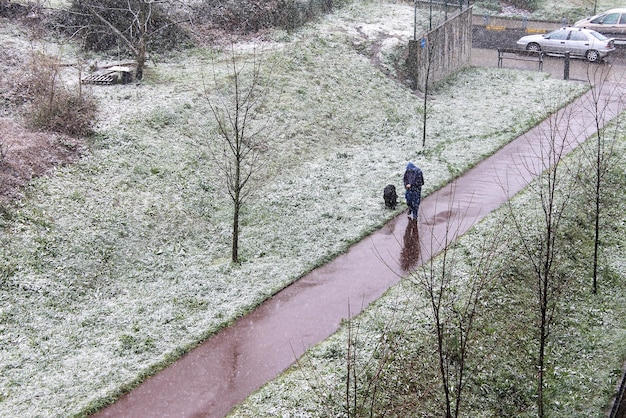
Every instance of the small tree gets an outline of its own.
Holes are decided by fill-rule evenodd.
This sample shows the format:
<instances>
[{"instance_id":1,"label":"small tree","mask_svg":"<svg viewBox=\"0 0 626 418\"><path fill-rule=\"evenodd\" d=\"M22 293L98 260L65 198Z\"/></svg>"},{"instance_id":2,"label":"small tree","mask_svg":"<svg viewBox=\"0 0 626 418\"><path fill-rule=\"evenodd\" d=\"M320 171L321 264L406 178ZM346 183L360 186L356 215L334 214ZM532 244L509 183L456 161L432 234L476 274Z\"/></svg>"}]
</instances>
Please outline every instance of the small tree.
<instances>
[{"instance_id":1,"label":"small tree","mask_svg":"<svg viewBox=\"0 0 626 418\"><path fill-rule=\"evenodd\" d=\"M427 115L428 96L429 92L430 78L432 72L433 58L435 51L435 42L427 42L425 38L424 40L426 44L425 47L428 51L426 55L427 62L426 67L426 73L424 87L423 110L423 125L422 129L423 133L422 138L422 147L426 146Z\"/></svg>"},{"instance_id":2,"label":"small tree","mask_svg":"<svg viewBox=\"0 0 626 418\"><path fill-rule=\"evenodd\" d=\"M371 342L375 347L368 361L363 361L366 356L361 353L360 346L364 344L359 339L359 324L354 319L350 319L347 324L348 330L346 362L346 370L345 389L343 402L338 408L346 417L372 417L384 415L384 411L391 406L385 401L389 398L384 393L388 389L385 385L389 366L397 350L396 341L393 334L387 327L377 341ZM338 415L337 411L329 407L329 415L334 416ZM324 398L320 394L320 399Z\"/></svg>"},{"instance_id":3,"label":"small tree","mask_svg":"<svg viewBox=\"0 0 626 418\"><path fill-rule=\"evenodd\" d=\"M433 20L432 1L430 5L429 21L428 25L429 31L418 40L417 33L417 1L415 7L414 30L413 39L409 41L408 56L406 61L407 69L412 80L412 88L423 93L422 124L422 147L426 146L428 110L428 94L433 84L441 80L443 76L449 75L452 69L469 65L469 46L463 41L471 38L471 27L470 14L463 12L464 2L458 3L459 8L458 24L451 26L443 25L437 28L433 27ZM437 20L448 20L447 3L443 12L437 12ZM451 45L457 45L457 50L450 50Z\"/></svg>"},{"instance_id":4,"label":"small tree","mask_svg":"<svg viewBox=\"0 0 626 418\"><path fill-rule=\"evenodd\" d=\"M305 352L304 356L296 361L302 370L309 386L318 399L320 416L357 418L362 417L401 416L406 415L406 393L411 385L403 376L407 372L406 367L410 367L404 361L401 347L411 343L407 338L406 323L386 317L384 321L375 321L375 337L372 336L372 323L368 320L362 325L362 319L352 317L350 307L348 305L348 319L343 323L347 334L345 348L334 346L321 356L325 361L329 355L342 359L341 365L343 372L340 379L330 382L327 378L326 371L318 369L315 365L317 355Z\"/></svg>"},{"instance_id":5,"label":"small tree","mask_svg":"<svg viewBox=\"0 0 626 418\"><path fill-rule=\"evenodd\" d=\"M246 62L236 55L233 45L229 62L229 76L226 82L220 81L214 71L213 79L214 95L205 83L205 96L216 124L218 141L209 141L209 150L215 164L224 179L227 191L233 205L231 262L239 263L239 237L241 209L254 190L253 183L260 178L263 166L262 154L267 147L264 134L267 124L261 117L261 109L268 92L268 87L262 73L262 61L255 52L251 62Z\"/></svg>"},{"instance_id":6,"label":"small tree","mask_svg":"<svg viewBox=\"0 0 626 418\"><path fill-rule=\"evenodd\" d=\"M592 263L593 293L597 293L597 281L601 236L606 177L609 171L614 164L617 157L614 149L620 122L617 120L610 130L604 128L607 121L617 116L616 104L623 100L621 90L618 85L608 82L609 67L602 65L589 66L588 73L588 81L591 85L591 93L585 109L593 115L597 134L592 140L594 143L592 148L582 148L589 151L583 153L592 168L588 174L580 173L581 185L591 198L592 202L591 214L593 219L593 238L594 246L593 250Z\"/></svg>"},{"instance_id":7,"label":"small tree","mask_svg":"<svg viewBox=\"0 0 626 418\"><path fill-rule=\"evenodd\" d=\"M461 416L461 408L465 388L477 369L477 360L474 347L477 340L478 321L481 307L488 291L498 273L495 262L502 242L494 237L486 237L472 249L465 252L463 258L459 250L452 244L460 234L461 223L456 223L454 217L450 216L446 218L445 230L439 240L435 239L435 233L431 233L431 254L435 252L435 247L443 249L438 256L429 260L426 265L411 276L411 280L423 290L429 305L430 318L436 343L437 363L443 403L443 416L448 418ZM453 209L454 190L450 197L448 213L458 213L458 220L463 218L462 210Z\"/></svg>"},{"instance_id":8,"label":"small tree","mask_svg":"<svg viewBox=\"0 0 626 418\"><path fill-rule=\"evenodd\" d=\"M513 209L512 203L508 202L509 215L520 244L520 250L523 257L522 263L529 268L533 279L536 298L536 333L537 351L535 361L537 373L537 411L540 418L544 417L546 401L544 395L547 350L552 327L556 319L558 303L566 286L568 278L566 267L562 264L565 247L561 229L561 223L565 216L574 182L562 173L565 169L562 159L575 142L570 133L571 119L570 108L560 111L548 118L545 129L537 132L537 143L532 144L537 154L522 164L528 172L540 178L529 186L530 191L536 198L536 205L525 209L525 211L536 210L537 216L529 216L529 219L540 219L535 223L528 223L526 213L520 213Z\"/></svg>"},{"instance_id":9,"label":"small tree","mask_svg":"<svg viewBox=\"0 0 626 418\"><path fill-rule=\"evenodd\" d=\"M413 86L411 87L415 90L420 90L423 94L423 105L421 114L422 118L422 147L426 147L428 106L428 97L431 80L434 56L437 51L437 36L439 32L431 32L429 37L424 37L419 40L415 39L409 42L409 57L407 63L409 68L414 68L414 72L418 71L418 65L424 73L423 85L418 85L419 82L414 74Z\"/></svg>"}]
</instances>

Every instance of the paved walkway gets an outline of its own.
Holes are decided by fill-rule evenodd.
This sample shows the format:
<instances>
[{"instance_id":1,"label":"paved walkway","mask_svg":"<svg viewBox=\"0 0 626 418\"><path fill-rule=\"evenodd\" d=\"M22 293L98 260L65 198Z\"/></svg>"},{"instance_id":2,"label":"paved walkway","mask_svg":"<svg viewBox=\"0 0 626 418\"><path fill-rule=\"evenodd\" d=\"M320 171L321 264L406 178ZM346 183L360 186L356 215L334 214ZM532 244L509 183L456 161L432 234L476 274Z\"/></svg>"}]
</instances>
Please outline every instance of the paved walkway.
<instances>
[{"instance_id":1,"label":"paved walkway","mask_svg":"<svg viewBox=\"0 0 626 418\"><path fill-rule=\"evenodd\" d=\"M104 417L222 417L255 390L290 366L307 348L325 339L337 330L342 320L356 314L396 283L421 261L429 259L528 184L545 166L541 150L551 132L566 140L564 147L569 151L596 131L596 122L590 110L595 107L593 95L589 93L528 133L509 144L446 187L428 196L422 201L419 226L401 215L330 263L313 271L269 300L249 315L213 337L112 405L95 416ZM598 102L602 111L600 125L616 116L625 107L619 100L621 88L614 84L603 88Z\"/></svg>"}]
</instances>

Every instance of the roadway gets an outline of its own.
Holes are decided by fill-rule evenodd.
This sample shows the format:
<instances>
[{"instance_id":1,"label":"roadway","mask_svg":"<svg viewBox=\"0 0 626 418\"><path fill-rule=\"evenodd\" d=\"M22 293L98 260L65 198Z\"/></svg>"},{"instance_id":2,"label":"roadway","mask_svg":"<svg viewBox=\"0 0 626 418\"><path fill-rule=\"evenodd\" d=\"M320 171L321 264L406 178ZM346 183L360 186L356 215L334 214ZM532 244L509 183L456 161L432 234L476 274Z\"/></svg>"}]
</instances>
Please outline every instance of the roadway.
<instances>
[{"instance_id":1,"label":"roadway","mask_svg":"<svg viewBox=\"0 0 626 418\"><path fill-rule=\"evenodd\" d=\"M516 41L523 36L535 33L546 33L561 26L558 22L520 21L521 20L485 18L480 16L474 16L473 36L472 63L477 66L491 65L498 66L498 48L517 48ZM580 81L588 81L593 78L601 77L605 80L617 83L626 83L624 71L626 67L626 45L619 44L614 52L601 63L589 63L583 59L577 58L570 58L569 74L565 70L565 58L556 56L548 56L544 58L543 71L549 73L552 77L564 79L567 74L569 80ZM510 60L503 60L503 67L538 71L538 66L536 62Z\"/></svg>"}]
</instances>

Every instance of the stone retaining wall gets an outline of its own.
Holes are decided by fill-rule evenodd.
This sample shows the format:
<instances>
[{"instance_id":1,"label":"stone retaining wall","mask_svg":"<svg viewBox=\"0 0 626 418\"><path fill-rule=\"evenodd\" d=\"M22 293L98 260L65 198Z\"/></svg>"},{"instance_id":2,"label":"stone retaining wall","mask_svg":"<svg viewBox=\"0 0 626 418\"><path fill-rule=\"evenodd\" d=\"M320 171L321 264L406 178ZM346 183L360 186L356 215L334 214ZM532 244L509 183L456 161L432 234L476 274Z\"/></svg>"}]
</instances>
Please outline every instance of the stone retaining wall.
<instances>
[{"instance_id":1,"label":"stone retaining wall","mask_svg":"<svg viewBox=\"0 0 626 418\"><path fill-rule=\"evenodd\" d=\"M407 60L407 69L414 89L423 91L452 74L471 64L472 34L472 6L451 15L445 22L422 36L409 42L409 50Z\"/></svg>"}]
</instances>

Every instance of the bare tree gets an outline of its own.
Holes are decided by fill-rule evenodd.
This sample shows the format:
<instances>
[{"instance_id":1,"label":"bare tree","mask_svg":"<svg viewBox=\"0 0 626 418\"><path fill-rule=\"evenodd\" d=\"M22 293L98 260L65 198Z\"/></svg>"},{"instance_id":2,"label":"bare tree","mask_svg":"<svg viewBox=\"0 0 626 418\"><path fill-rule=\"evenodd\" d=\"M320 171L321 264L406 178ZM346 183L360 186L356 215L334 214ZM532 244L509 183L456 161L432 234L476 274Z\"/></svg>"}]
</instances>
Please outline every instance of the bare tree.
<instances>
[{"instance_id":1,"label":"bare tree","mask_svg":"<svg viewBox=\"0 0 626 418\"><path fill-rule=\"evenodd\" d=\"M187 18L176 20L172 17L173 5L178 2L170 0L73 0L69 12L68 20L65 24L67 32L84 37L86 49L106 49L120 43L132 53L136 62L136 72L135 76L138 80L143 78L143 71L147 58L147 52L158 36L171 38L167 41L160 41L161 44L169 43L171 47L176 45L181 32L168 32Z\"/></svg>"},{"instance_id":2,"label":"bare tree","mask_svg":"<svg viewBox=\"0 0 626 418\"><path fill-rule=\"evenodd\" d=\"M397 415L397 409L407 406L402 401L409 385L402 374L406 372L405 368L410 366L403 362L400 346L409 344L404 331L404 323L386 317L377 331L375 339L371 340L367 332L361 333L361 325L358 318L353 318L348 305L348 318L345 323L347 335L345 348L337 353L343 357L344 372L340 383L342 387L330 385L324 377L321 371L315 367L313 356L307 355L295 360L305 372L304 377L317 397L322 416L343 416L352 418L365 417L381 417L387 415Z\"/></svg>"},{"instance_id":3,"label":"bare tree","mask_svg":"<svg viewBox=\"0 0 626 418\"><path fill-rule=\"evenodd\" d=\"M589 194L592 200L593 236L594 245L592 266L593 294L597 293L597 281L602 225L603 210L605 198L605 191L606 175L615 163L617 156L614 148L618 136L619 126L618 120L609 128L604 128L606 122L617 115L611 113L611 104L622 100L622 90L617 84L608 82L608 78L611 67L604 65L588 66L588 81L591 85L591 95L585 110L593 114L597 135L592 139L594 147L588 148L583 147L583 153L592 169L587 175L581 174L581 185Z\"/></svg>"},{"instance_id":4,"label":"bare tree","mask_svg":"<svg viewBox=\"0 0 626 418\"><path fill-rule=\"evenodd\" d=\"M540 178L529 186L529 190L536 199L536 205L525 211L536 210L536 216L515 211L511 202L507 204L511 221L519 241L524 265L530 269L533 279L536 298L537 352L535 363L537 374L537 402L538 416L543 417L545 413L544 389L545 385L546 355L551 329L556 319L558 303L566 286L568 278L562 256L565 248L561 223L565 216L575 182L564 173L573 174L574 169L567 170L562 160L576 139L570 129L572 123L570 110L566 109L552 115L545 123L548 128L538 131L537 144L532 145L538 154L524 167Z\"/></svg>"},{"instance_id":5,"label":"bare tree","mask_svg":"<svg viewBox=\"0 0 626 418\"><path fill-rule=\"evenodd\" d=\"M268 84L262 72L262 61L256 51L249 63L236 55L233 45L229 61L229 75L226 81L220 80L214 68L212 91L205 83L204 92L216 125L218 140L209 140L210 155L225 182L227 191L233 205L231 262L239 263L239 242L240 216L242 208L254 189L253 185L262 175L264 163L262 156L267 147L265 132L270 119L263 119L262 108L268 93Z\"/></svg>"},{"instance_id":6,"label":"bare tree","mask_svg":"<svg viewBox=\"0 0 626 418\"><path fill-rule=\"evenodd\" d=\"M435 53L441 53L437 48L438 44L437 40L438 32L431 32L428 37L425 36L418 40L414 39L409 42L409 50L407 64L410 69L414 72L413 77L413 82L412 89L423 92L423 106L421 110L422 122L422 147L426 146L428 106L428 96L431 83L431 79L433 63ZM424 77L421 83L417 78L418 71L423 71Z\"/></svg>"},{"instance_id":7,"label":"bare tree","mask_svg":"<svg viewBox=\"0 0 626 418\"><path fill-rule=\"evenodd\" d=\"M375 343L376 347L368 361L361 361L359 334L359 324L352 319L347 323L348 331L346 365L346 378L345 383L344 402L341 409L350 417L360 417L367 416L372 417L384 415L385 406L384 401L385 397L380 395L386 390L383 386L386 371L397 349L393 334L387 329Z\"/></svg>"},{"instance_id":8,"label":"bare tree","mask_svg":"<svg viewBox=\"0 0 626 418\"><path fill-rule=\"evenodd\" d=\"M430 5L428 32L419 39L417 37L417 8L418 2L415 2L415 14L413 39L409 41L408 54L406 63L409 74L412 80L412 89L423 92L422 125L422 147L426 146L428 107L428 97L429 91L433 84L450 74L452 69L458 69L469 64L469 47L463 40L472 38L469 33L471 29L470 14L464 12L464 1L458 4L459 13L453 18L458 23L450 25L444 25L434 28L433 23L432 1ZM443 11L437 12L438 20L448 21L448 4L446 3ZM455 49L450 49L453 44L457 44Z\"/></svg>"},{"instance_id":9,"label":"bare tree","mask_svg":"<svg viewBox=\"0 0 626 418\"><path fill-rule=\"evenodd\" d=\"M433 60L433 56L435 52L436 42L428 42L425 37L423 40L425 44L424 46L427 50L426 57L427 62L426 67L426 72L424 88L423 109L423 124L422 147L426 147L427 114L428 114L427 110L429 89L430 83L430 78L432 71Z\"/></svg>"},{"instance_id":10,"label":"bare tree","mask_svg":"<svg viewBox=\"0 0 626 418\"><path fill-rule=\"evenodd\" d=\"M477 322L483 302L498 273L496 263L500 249L501 242L493 237L487 237L463 259L452 243L459 235L460 223L454 228L454 220L450 215L446 220L446 227L442 240L437 246L443 249L438 257L430 259L425 267L410 278L414 283L422 288L430 307L430 313L437 350L439 376L442 393L444 414L446 418L459 417L464 396L464 389L477 369L477 358L474 352L474 344L477 339ZM447 213L463 212L453 210L454 192L452 192Z\"/></svg>"}]
</instances>

